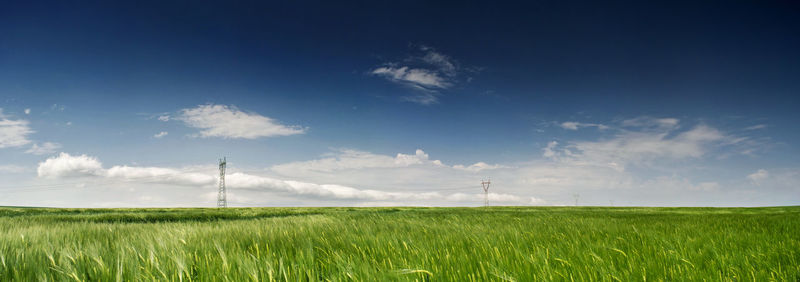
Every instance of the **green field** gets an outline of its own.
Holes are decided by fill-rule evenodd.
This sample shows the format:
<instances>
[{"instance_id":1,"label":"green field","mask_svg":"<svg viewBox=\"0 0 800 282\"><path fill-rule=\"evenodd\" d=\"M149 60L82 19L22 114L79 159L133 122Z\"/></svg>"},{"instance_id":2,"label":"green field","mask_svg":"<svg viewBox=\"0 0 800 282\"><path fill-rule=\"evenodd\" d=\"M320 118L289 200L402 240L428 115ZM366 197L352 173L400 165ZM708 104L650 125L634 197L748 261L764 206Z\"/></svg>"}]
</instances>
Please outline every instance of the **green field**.
<instances>
[{"instance_id":1,"label":"green field","mask_svg":"<svg viewBox=\"0 0 800 282\"><path fill-rule=\"evenodd\" d=\"M68 209L0 208L0 281L59 280L63 281L164 280L186 281L255 280L307 281L330 280L530 281L539 280L657 281L722 280L739 281L800 280L800 207L748 208L611 208L589 207L493 207L488 208L248 208L210 209Z\"/></svg>"}]
</instances>

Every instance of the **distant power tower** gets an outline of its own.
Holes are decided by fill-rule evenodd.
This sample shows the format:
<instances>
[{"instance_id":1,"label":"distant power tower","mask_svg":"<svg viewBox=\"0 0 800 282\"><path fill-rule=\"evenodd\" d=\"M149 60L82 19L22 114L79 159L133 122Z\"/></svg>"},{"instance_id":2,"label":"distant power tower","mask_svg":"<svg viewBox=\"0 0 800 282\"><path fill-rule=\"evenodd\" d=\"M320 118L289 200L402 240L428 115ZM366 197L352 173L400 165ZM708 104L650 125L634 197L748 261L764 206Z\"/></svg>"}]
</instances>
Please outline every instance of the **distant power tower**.
<instances>
[{"instance_id":1,"label":"distant power tower","mask_svg":"<svg viewBox=\"0 0 800 282\"><path fill-rule=\"evenodd\" d=\"M220 172L219 181L217 208L227 208L227 202L225 182L226 157L219 160L219 170Z\"/></svg>"},{"instance_id":2,"label":"distant power tower","mask_svg":"<svg viewBox=\"0 0 800 282\"><path fill-rule=\"evenodd\" d=\"M575 193L574 195L573 193L573 197L575 201L575 206L578 206L578 202L580 195L579 193Z\"/></svg>"},{"instance_id":3,"label":"distant power tower","mask_svg":"<svg viewBox=\"0 0 800 282\"><path fill-rule=\"evenodd\" d=\"M485 199L484 203L487 208L489 206L488 197L488 191L490 183L491 183L490 180L485 180L487 181L482 180L481 184L485 193Z\"/></svg>"}]
</instances>

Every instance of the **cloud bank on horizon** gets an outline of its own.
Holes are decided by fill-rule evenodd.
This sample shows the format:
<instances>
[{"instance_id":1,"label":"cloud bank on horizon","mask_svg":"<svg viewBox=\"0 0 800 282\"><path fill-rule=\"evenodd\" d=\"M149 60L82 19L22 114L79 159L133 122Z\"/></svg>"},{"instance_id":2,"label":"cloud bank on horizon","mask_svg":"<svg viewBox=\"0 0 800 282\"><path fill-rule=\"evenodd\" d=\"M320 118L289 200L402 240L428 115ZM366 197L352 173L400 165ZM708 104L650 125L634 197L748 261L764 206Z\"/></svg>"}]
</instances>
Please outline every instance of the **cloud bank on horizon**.
<instances>
[{"instance_id":1,"label":"cloud bank on horizon","mask_svg":"<svg viewBox=\"0 0 800 282\"><path fill-rule=\"evenodd\" d=\"M569 203L564 194L580 193L592 198L623 204L619 199L625 199L630 202L654 205L669 205L688 195L711 195L728 201L723 204L747 205L748 201L741 201L741 195L751 193L780 193L800 182L798 170L784 170L774 174L762 169L731 179L706 179L677 174L687 165L701 160L725 157L721 152L738 152L743 155L759 151L761 144L751 142L754 138L740 133L728 133L704 123L684 126L679 119L642 116L603 124L567 121L554 123L556 127L568 131L596 129L604 133L603 137L592 140L551 141L541 148L539 156L521 162L489 164L480 160L471 164L449 164L439 159L431 159L428 153L419 148L412 154L398 153L392 156L351 149L335 149L316 159L283 163L248 172L230 170L226 179L233 205L274 205L274 195L313 205L379 205L472 206L481 204L482 194L477 192L476 180L491 177L494 184L488 197L494 205L561 205ZM39 185L73 183L79 187L103 185L108 190L123 189L148 194L158 192L149 186L182 187L189 194L181 194L183 205L206 205L214 200L217 181L216 167L209 165L174 167L116 165L106 168L96 157L83 153L73 154L62 152L38 163L35 180ZM174 117L167 115L158 116L159 122L174 122L196 132L187 134L184 138L254 139L293 135L305 133L305 127L282 125L273 119L254 112L244 112L233 106L207 104L177 111ZM0 142L20 147L33 142L26 139L33 131L26 120L12 120L4 116L9 128ZM147 201L119 201L98 206L147 206L151 198L139 196ZM29 150L51 151L60 147L43 144L48 149L32 146ZM4 166L5 173L23 173L19 167ZM157 138L166 138L168 134L161 132Z\"/></svg>"}]
</instances>

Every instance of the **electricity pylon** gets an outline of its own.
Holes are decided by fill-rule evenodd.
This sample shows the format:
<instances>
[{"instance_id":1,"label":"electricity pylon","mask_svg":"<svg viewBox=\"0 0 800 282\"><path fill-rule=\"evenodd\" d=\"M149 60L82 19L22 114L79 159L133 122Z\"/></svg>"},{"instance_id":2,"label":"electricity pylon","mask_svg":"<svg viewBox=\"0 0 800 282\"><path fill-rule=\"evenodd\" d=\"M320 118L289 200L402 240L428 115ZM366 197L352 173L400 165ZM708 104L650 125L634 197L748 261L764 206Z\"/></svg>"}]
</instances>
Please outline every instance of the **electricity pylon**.
<instances>
[{"instance_id":1,"label":"electricity pylon","mask_svg":"<svg viewBox=\"0 0 800 282\"><path fill-rule=\"evenodd\" d=\"M490 180L484 181L483 179L481 183L485 194L485 199L484 203L487 208L489 204L488 199L488 191L490 183L491 183Z\"/></svg>"},{"instance_id":2,"label":"electricity pylon","mask_svg":"<svg viewBox=\"0 0 800 282\"><path fill-rule=\"evenodd\" d=\"M225 182L226 157L219 160L219 170L220 172L219 181L217 208L227 208L227 202Z\"/></svg>"}]
</instances>

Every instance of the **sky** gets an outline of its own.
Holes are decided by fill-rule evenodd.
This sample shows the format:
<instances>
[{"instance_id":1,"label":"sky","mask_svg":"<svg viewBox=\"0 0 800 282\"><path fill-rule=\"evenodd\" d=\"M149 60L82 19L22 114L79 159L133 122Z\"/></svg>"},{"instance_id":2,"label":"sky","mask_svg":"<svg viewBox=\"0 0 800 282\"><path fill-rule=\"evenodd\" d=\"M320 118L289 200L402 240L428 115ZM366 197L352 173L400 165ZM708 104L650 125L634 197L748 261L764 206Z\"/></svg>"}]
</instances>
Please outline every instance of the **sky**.
<instances>
[{"instance_id":1,"label":"sky","mask_svg":"<svg viewBox=\"0 0 800 282\"><path fill-rule=\"evenodd\" d=\"M771 206L800 204L800 51L800 5L793 1L539 1L505 2L362 1L343 3L331 1L79 1L14 1L0 11L0 205L66 207L216 207L219 158L227 157L226 187L229 206L481 206L484 201L481 181L491 179L488 198L491 205L697 206Z\"/></svg>"}]
</instances>

